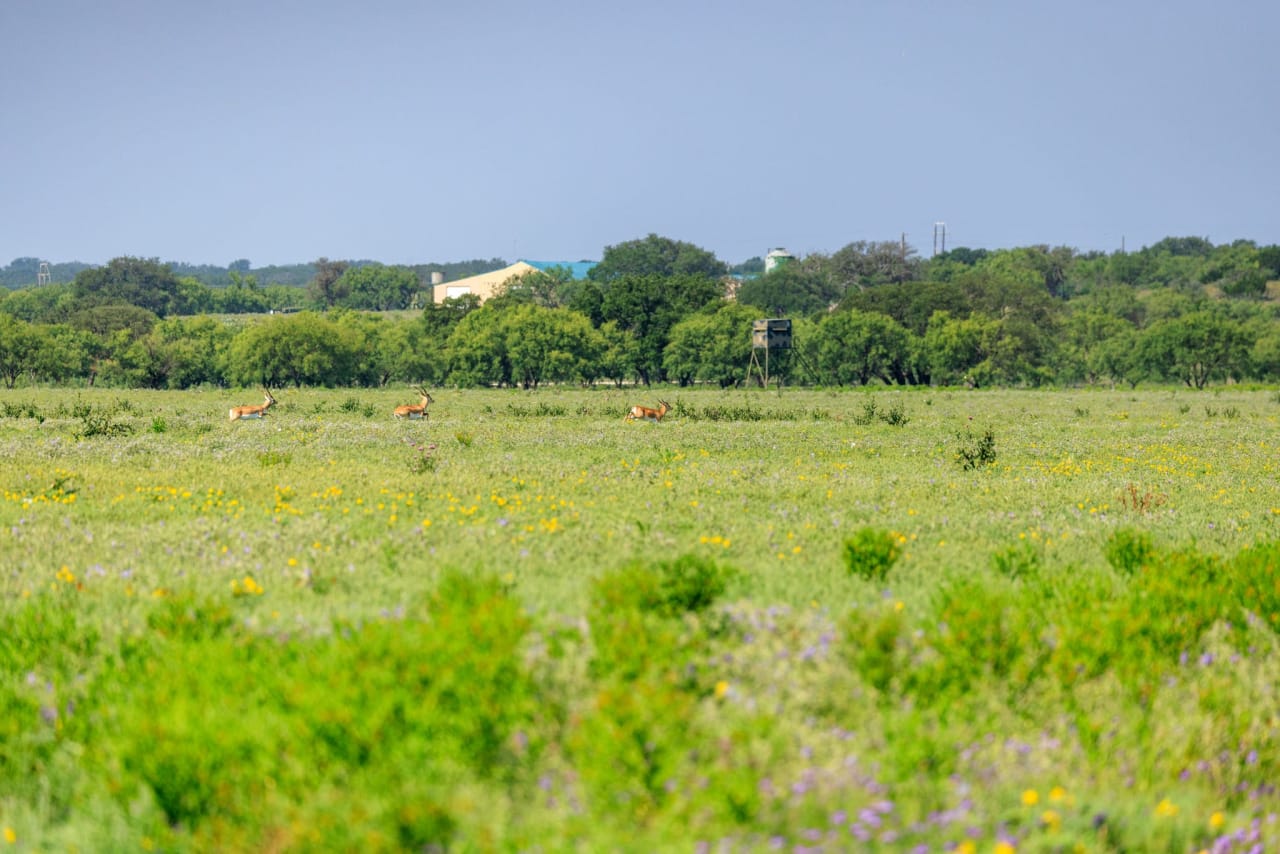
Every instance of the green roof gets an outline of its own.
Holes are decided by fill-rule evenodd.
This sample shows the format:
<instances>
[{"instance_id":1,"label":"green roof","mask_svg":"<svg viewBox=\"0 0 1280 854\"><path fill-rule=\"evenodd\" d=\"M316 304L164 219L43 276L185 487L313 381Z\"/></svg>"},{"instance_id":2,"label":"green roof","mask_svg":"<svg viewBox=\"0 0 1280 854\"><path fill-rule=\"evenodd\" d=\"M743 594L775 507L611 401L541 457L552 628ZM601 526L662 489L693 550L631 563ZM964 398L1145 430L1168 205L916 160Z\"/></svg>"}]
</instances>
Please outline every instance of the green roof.
<instances>
[{"instance_id":1,"label":"green roof","mask_svg":"<svg viewBox=\"0 0 1280 854\"><path fill-rule=\"evenodd\" d=\"M520 259L526 263L544 272L554 267L568 268L575 280L585 279L589 270L593 268L598 262L588 261L569 262L565 261L537 261L526 259Z\"/></svg>"}]
</instances>

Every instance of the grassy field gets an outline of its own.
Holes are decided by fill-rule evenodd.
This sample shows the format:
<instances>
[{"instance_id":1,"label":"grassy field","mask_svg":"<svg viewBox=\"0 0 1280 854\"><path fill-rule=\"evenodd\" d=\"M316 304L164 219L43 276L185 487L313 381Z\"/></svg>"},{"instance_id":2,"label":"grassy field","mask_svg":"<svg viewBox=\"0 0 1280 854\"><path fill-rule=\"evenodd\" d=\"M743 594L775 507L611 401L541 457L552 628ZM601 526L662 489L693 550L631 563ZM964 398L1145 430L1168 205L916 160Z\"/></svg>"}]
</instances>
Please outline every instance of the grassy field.
<instances>
[{"instance_id":1,"label":"grassy field","mask_svg":"<svg viewBox=\"0 0 1280 854\"><path fill-rule=\"evenodd\" d=\"M623 422L631 403L657 404L641 389L438 392L427 422L391 418L413 392L284 390L266 420L228 422L229 406L260 401L259 393L18 390L0 395L0 680L7 747L0 747L0 848L316 850L812 849L955 850L1244 850L1278 840L1276 653L1279 399L1274 391L662 391L675 409L661 424Z\"/></svg>"}]
</instances>

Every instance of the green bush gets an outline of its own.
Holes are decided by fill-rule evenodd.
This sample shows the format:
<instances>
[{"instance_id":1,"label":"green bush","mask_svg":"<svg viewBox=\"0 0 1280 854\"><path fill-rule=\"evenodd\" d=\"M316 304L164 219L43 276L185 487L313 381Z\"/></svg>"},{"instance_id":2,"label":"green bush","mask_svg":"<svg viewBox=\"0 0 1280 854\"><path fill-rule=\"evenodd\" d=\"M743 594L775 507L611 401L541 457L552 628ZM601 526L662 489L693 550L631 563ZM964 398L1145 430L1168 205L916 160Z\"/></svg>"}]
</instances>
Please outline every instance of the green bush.
<instances>
[{"instance_id":1,"label":"green bush","mask_svg":"<svg viewBox=\"0 0 1280 854\"><path fill-rule=\"evenodd\" d=\"M596 608L612 610L631 608L665 617L674 617L684 613L694 613L706 610L721 596L736 573L733 569L697 555L685 554L673 560L651 564L633 563L598 579L593 587L593 602Z\"/></svg>"},{"instance_id":2,"label":"green bush","mask_svg":"<svg viewBox=\"0 0 1280 854\"><path fill-rule=\"evenodd\" d=\"M861 678L882 694L888 692L895 678L906 669L906 623L901 613L896 611L876 613L855 609L846 616L841 626L844 643L841 648L843 656Z\"/></svg>"},{"instance_id":3,"label":"green bush","mask_svg":"<svg viewBox=\"0 0 1280 854\"><path fill-rule=\"evenodd\" d=\"M1130 528L1122 528L1117 530L1109 537L1104 546L1104 554L1109 565L1119 573L1128 576L1134 575L1151 562L1155 552L1150 534Z\"/></svg>"},{"instance_id":4,"label":"green bush","mask_svg":"<svg viewBox=\"0 0 1280 854\"><path fill-rule=\"evenodd\" d=\"M992 554L991 559L992 568L1000 575L1013 580L1035 577L1040 572L1042 564L1042 550L1031 543L1023 541L1016 545L1011 545Z\"/></svg>"},{"instance_id":5,"label":"green bush","mask_svg":"<svg viewBox=\"0 0 1280 854\"><path fill-rule=\"evenodd\" d=\"M973 470L992 465L997 460L997 455L994 432L991 428L987 428L979 434L966 430L956 435L960 444L955 453L955 459L963 470Z\"/></svg>"},{"instance_id":6,"label":"green bush","mask_svg":"<svg viewBox=\"0 0 1280 854\"><path fill-rule=\"evenodd\" d=\"M652 564L635 562L601 576L593 583L589 618L595 649L591 670L598 674L612 674L621 679L635 679L648 672L674 667L700 647L673 618L705 611L723 594L737 571L696 555L683 555L674 560Z\"/></svg>"},{"instance_id":7,"label":"green bush","mask_svg":"<svg viewBox=\"0 0 1280 854\"><path fill-rule=\"evenodd\" d=\"M846 567L850 573L870 581L882 582L901 555L901 539L891 532L869 527L858 530L851 538L845 541L843 554Z\"/></svg>"},{"instance_id":8,"label":"green bush","mask_svg":"<svg viewBox=\"0 0 1280 854\"><path fill-rule=\"evenodd\" d=\"M1273 542L1240 551L1232 561L1229 568L1236 599L1245 610L1264 621L1274 631L1280 632L1280 543Z\"/></svg>"},{"instance_id":9,"label":"green bush","mask_svg":"<svg viewBox=\"0 0 1280 854\"><path fill-rule=\"evenodd\" d=\"M537 719L550 708L536 691L519 651L528 628L527 619L494 579L450 573L414 616L356 626L338 624L331 636L286 640L250 634L227 620L221 607L181 602L163 605L149 621L149 636L131 645L124 667L98 690L117 697L100 763L122 775L113 787L127 802L149 792L166 822L206 846L261 850L283 826L295 826L302 816L332 827L323 844L345 838L352 847L399 848L448 847L461 818L450 791L468 781L478 791L508 785L541 750Z\"/></svg>"}]
</instances>

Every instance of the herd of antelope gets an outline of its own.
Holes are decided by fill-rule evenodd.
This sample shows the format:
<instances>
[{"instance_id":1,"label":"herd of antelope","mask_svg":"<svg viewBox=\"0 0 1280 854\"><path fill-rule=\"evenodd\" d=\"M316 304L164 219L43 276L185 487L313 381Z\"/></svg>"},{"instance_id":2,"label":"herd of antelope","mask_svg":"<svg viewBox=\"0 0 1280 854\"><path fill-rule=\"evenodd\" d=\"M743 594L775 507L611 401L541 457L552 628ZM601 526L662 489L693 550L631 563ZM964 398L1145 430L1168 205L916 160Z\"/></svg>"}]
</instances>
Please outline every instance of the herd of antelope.
<instances>
[{"instance_id":1,"label":"herd of antelope","mask_svg":"<svg viewBox=\"0 0 1280 854\"><path fill-rule=\"evenodd\" d=\"M435 401L423 386L418 386L415 390L421 395L419 404L408 404L395 407L393 414L396 419L428 419L427 407ZM267 410L277 403L270 390L264 386L265 401L259 405L249 405L232 407L229 411L229 417L231 421L246 419L260 419L265 417ZM659 399L659 405L656 409L638 405L631 407L624 417L625 421L643 420L657 423L670 411L669 403Z\"/></svg>"}]
</instances>

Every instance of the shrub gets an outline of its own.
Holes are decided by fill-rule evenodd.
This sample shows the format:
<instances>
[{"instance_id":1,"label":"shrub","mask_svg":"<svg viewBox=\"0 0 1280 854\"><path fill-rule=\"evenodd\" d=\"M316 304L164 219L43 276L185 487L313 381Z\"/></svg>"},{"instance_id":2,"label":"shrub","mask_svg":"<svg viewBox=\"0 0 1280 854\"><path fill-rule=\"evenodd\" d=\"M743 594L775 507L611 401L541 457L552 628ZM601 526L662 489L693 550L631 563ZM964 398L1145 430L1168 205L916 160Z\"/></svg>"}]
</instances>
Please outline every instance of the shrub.
<instances>
[{"instance_id":1,"label":"shrub","mask_svg":"<svg viewBox=\"0 0 1280 854\"><path fill-rule=\"evenodd\" d=\"M981 434L976 434L971 431L967 430L957 434L957 438L961 443L956 451L955 458L963 470L972 470L994 464L997 458L994 431L987 427Z\"/></svg>"},{"instance_id":2,"label":"shrub","mask_svg":"<svg viewBox=\"0 0 1280 854\"><path fill-rule=\"evenodd\" d=\"M992 554L991 561L993 569L1002 576L1013 580L1032 577L1040 572L1042 561L1042 551L1030 543L1022 542L1017 545L1011 545Z\"/></svg>"},{"instance_id":3,"label":"shrub","mask_svg":"<svg viewBox=\"0 0 1280 854\"><path fill-rule=\"evenodd\" d=\"M97 686L117 697L105 762L120 769L119 797L133 800L141 789L152 794L167 824L191 835L197 849L263 850L282 827L309 825L304 816L326 827L326 841L344 840L338 847L357 848L360 837L398 840L405 849L450 848L458 819L450 807L450 787L465 785L503 789L540 750L537 717L549 708L527 673L520 652L528 627L527 619L494 578L448 573L427 602L412 617L357 626L340 624L326 637L288 640L256 635L242 629L226 607L182 601L163 604L151 618L149 634L128 645L122 669L105 675L113 684Z\"/></svg>"},{"instance_id":4,"label":"shrub","mask_svg":"<svg viewBox=\"0 0 1280 854\"><path fill-rule=\"evenodd\" d=\"M687 612L706 611L725 591L729 582L736 574L734 570L697 555L685 554L673 560L649 565L635 562L601 578L595 584L593 600L596 607L612 610L630 608L667 617L674 617Z\"/></svg>"},{"instance_id":5,"label":"shrub","mask_svg":"<svg viewBox=\"0 0 1280 854\"><path fill-rule=\"evenodd\" d=\"M1104 554L1109 565L1117 572L1130 577L1150 563L1155 551L1149 534L1130 528L1122 528L1115 531L1108 539L1104 546Z\"/></svg>"},{"instance_id":6,"label":"shrub","mask_svg":"<svg viewBox=\"0 0 1280 854\"><path fill-rule=\"evenodd\" d=\"M870 581L883 581L891 568L900 556L901 538L888 531L867 527L859 530L844 543L844 561L849 572Z\"/></svg>"},{"instance_id":7,"label":"shrub","mask_svg":"<svg viewBox=\"0 0 1280 854\"><path fill-rule=\"evenodd\" d=\"M109 437L126 436L133 434L133 427L129 424L113 420L112 413L86 405L77 405L74 414L81 420L81 428L75 432L76 438L81 439L99 436Z\"/></svg>"},{"instance_id":8,"label":"shrub","mask_svg":"<svg viewBox=\"0 0 1280 854\"><path fill-rule=\"evenodd\" d=\"M862 679L882 693L887 692L894 679L905 667L905 652L900 649L906 629L905 621L901 613L895 610L875 614L861 610L853 610L845 618L841 627L845 644L841 647L844 657Z\"/></svg>"}]
</instances>

